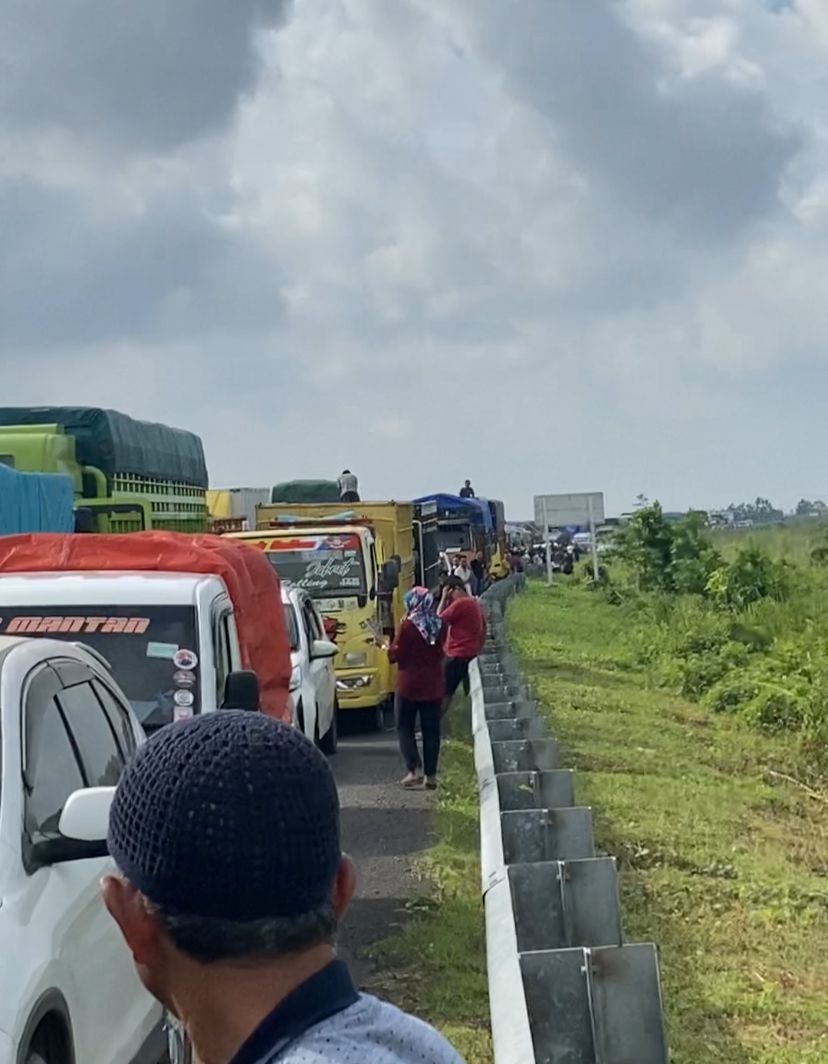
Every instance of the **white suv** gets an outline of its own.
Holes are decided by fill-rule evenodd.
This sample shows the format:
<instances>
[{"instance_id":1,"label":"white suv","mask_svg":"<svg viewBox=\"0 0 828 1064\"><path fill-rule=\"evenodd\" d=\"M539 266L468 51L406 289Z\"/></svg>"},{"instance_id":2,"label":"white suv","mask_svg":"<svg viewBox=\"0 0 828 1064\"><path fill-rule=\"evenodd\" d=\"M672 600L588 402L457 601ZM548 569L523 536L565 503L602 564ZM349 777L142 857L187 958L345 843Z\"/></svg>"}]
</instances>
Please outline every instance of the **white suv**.
<instances>
[{"instance_id":1,"label":"white suv","mask_svg":"<svg viewBox=\"0 0 828 1064\"><path fill-rule=\"evenodd\" d=\"M291 652L292 673L290 683L290 699L294 723L327 755L336 753L338 742L336 686L334 662L338 649L327 637L321 620L312 599L305 590L282 585L282 597Z\"/></svg>"},{"instance_id":2,"label":"white suv","mask_svg":"<svg viewBox=\"0 0 828 1064\"><path fill-rule=\"evenodd\" d=\"M113 786L144 736L128 702L99 657L80 646L52 640L0 637L0 1064L125 1064L160 1061L166 1048L162 1010L139 983L130 954L102 902L98 880L114 867L106 852L106 824Z\"/></svg>"}]
</instances>

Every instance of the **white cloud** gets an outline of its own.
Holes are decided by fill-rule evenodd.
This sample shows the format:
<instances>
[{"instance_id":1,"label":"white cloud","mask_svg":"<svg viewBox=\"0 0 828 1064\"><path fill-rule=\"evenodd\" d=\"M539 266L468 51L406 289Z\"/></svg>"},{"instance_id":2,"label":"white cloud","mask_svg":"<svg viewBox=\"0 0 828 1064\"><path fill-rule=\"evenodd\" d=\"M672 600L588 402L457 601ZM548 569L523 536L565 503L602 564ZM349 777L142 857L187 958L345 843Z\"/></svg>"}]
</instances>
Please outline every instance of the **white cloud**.
<instances>
[{"instance_id":1,"label":"white cloud","mask_svg":"<svg viewBox=\"0 0 828 1064\"><path fill-rule=\"evenodd\" d=\"M822 494L820 395L826 316L820 285L828 255L823 72L828 43L824 3L808 0L777 10L756 0L528 0L506 5L500 0L301 0L283 26L281 4L253 0L120 8L84 36L86 23L19 0L0 22L0 55L15 71L0 94L0 382L8 402L95 401L200 430L216 481L242 483L335 473L347 463L374 497L455 488L469 475L480 491L505 498L511 514L530 513L533 491L604 486L611 509L625 508L640 489L672 506L724 502L738 496Z\"/></svg>"}]
</instances>

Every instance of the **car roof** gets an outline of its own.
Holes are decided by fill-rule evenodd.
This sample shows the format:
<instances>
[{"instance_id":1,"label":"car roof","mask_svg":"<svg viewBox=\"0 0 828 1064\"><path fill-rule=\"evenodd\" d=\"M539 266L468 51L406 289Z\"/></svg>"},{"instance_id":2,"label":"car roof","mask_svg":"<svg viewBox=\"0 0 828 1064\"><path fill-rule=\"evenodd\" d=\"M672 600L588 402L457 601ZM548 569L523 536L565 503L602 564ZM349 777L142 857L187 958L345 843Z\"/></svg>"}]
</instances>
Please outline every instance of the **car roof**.
<instances>
[{"instance_id":1,"label":"car roof","mask_svg":"<svg viewBox=\"0 0 828 1064\"><path fill-rule=\"evenodd\" d=\"M0 575L0 609L6 603L18 607L46 605L50 607L76 605L182 605L193 605L197 588L204 583L221 578L208 574L129 571L95 572L70 571L43 572Z\"/></svg>"},{"instance_id":2,"label":"car roof","mask_svg":"<svg viewBox=\"0 0 828 1064\"><path fill-rule=\"evenodd\" d=\"M79 641L67 641L38 636L0 636L0 668L12 652L24 652L30 654L34 660L41 660L52 657L66 657L82 659L88 664L90 657L99 667L104 666L106 672L110 671L106 662L94 648L85 646Z\"/></svg>"}]
</instances>

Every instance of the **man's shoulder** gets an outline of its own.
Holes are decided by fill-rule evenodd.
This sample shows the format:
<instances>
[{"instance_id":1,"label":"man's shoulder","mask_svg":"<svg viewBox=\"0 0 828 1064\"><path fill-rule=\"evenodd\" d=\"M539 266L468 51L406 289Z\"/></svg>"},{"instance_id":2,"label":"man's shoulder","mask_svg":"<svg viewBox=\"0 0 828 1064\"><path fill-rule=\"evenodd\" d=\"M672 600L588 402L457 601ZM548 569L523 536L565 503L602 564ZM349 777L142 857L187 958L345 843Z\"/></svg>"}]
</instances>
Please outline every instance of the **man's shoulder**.
<instances>
[{"instance_id":1,"label":"man's shoulder","mask_svg":"<svg viewBox=\"0 0 828 1064\"><path fill-rule=\"evenodd\" d=\"M362 994L356 1003L312 1028L281 1057L275 1060L300 1064L320 1064L333 1060L358 1064L419 1064L424 1060L438 1064L463 1064L462 1060L447 1040L428 1024L373 996Z\"/></svg>"}]
</instances>

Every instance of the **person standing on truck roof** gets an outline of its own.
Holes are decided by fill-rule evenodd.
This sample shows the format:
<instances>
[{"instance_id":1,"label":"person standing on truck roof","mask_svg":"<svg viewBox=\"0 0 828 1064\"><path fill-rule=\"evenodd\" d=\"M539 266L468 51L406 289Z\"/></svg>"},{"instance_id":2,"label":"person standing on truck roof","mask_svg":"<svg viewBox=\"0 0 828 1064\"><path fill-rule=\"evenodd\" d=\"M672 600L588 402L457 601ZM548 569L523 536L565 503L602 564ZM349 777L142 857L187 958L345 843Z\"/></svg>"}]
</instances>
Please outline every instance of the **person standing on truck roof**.
<instances>
[{"instance_id":1,"label":"person standing on truck roof","mask_svg":"<svg viewBox=\"0 0 828 1064\"><path fill-rule=\"evenodd\" d=\"M437 786L437 771L441 738L440 731L441 708L445 689L443 669L443 651L446 633L442 620L437 616L433 594L423 587L415 587L404 595L405 615L396 637L388 649L389 661L397 664L396 695L397 725L400 749L408 772L401 782L402 787L409 789L421 786L424 782L427 789L434 790ZM415 733L418 715L422 738L422 759L418 748Z\"/></svg>"},{"instance_id":2,"label":"person standing on truck roof","mask_svg":"<svg viewBox=\"0 0 828 1064\"><path fill-rule=\"evenodd\" d=\"M110 811L108 846L118 872L102 880L103 901L124 935L142 983L183 1025L198 1060L212 1064L315 1064L352 1061L362 1064L462 1064L461 1058L436 1030L389 1004L359 992L335 950L336 930L355 892L356 871L340 844L340 811L336 785L326 759L300 731L260 714L226 710L170 725L148 740L124 770Z\"/></svg>"},{"instance_id":3,"label":"person standing on truck roof","mask_svg":"<svg viewBox=\"0 0 828 1064\"><path fill-rule=\"evenodd\" d=\"M459 497L464 498L476 498L475 492L471 484L470 480L467 479L464 484L459 493Z\"/></svg>"},{"instance_id":4,"label":"person standing on truck roof","mask_svg":"<svg viewBox=\"0 0 828 1064\"><path fill-rule=\"evenodd\" d=\"M360 498L358 490L358 478L350 470L344 469L337 482L340 494L340 500L344 502L359 502Z\"/></svg>"},{"instance_id":5,"label":"person standing on truck roof","mask_svg":"<svg viewBox=\"0 0 828 1064\"><path fill-rule=\"evenodd\" d=\"M465 584L455 576L451 576L444 588L438 614L447 629L444 668L446 690L442 713L447 712L458 687L462 684L468 693L469 665L482 651L486 633L486 621L484 611L478 600L468 594Z\"/></svg>"}]
</instances>

